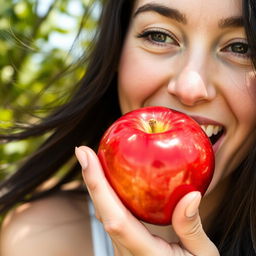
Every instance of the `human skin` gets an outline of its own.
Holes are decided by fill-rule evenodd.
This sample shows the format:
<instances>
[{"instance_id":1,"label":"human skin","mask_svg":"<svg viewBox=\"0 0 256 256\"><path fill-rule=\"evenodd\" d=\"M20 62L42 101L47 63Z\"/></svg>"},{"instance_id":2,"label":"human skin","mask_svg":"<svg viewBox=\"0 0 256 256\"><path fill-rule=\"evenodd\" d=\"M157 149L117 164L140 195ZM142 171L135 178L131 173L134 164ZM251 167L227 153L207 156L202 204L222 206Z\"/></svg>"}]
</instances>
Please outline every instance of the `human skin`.
<instances>
[{"instance_id":1,"label":"human skin","mask_svg":"<svg viewBox=\"0 0 256 256\"><path fill-rule=\"evenodd\" d=\"M208 216L212 214L217 206L222 195L228 188L228 179L230 175L247 154L255 140L256 113L254 84L255 80L244 30L241 23L241 1L235 0L194 0L160 0L156 1L144 0L137 0L135 5L133 14L121 56L118 71L118 90L121 109L123 113L142 107L159 105L171 108L186 113L205 126L211 125L221 127L224 132L220 138L213 146L215 154L216 166L214 176L206 196L202 201L200 212L205 228L209 223ZM118 256L143 255L163 255L219 255L218 251L208 238L201 225L201 219L197 210L201 199L198 194L189 194L180 201L175 209L172 222L173 228L179 239L181 247L175 243L166 243L162 240L154 237L125 209L105 179L100 165L95 154L85 146L76 150L76 154L83 170L83 177L95 206L97 215L111 237ZM188 219L187 212L193 213ZM148 4L157 4L159 8ZM160 231L157 235L161 236Z\"/></svg>"}]
</instances>

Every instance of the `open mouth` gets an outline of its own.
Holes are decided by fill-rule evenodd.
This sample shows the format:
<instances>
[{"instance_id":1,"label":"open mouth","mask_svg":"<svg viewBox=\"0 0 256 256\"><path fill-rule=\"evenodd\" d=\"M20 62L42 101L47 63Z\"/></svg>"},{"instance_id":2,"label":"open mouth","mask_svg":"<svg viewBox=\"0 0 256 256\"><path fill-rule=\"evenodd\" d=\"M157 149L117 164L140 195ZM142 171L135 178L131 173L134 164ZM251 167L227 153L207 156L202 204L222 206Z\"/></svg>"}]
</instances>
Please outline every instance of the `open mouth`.
<instances>
[{"instance_id":1,"label":"open mouth","mask_svg":"<svg viewBox=\"0 0 256 256\"><path fill-rule=\"evenodd\" d=\"M201 127L202 128L209 138L213 146L216 142L217 142L224 133L224 127L219 125L200 125Z\"/></svg>"}]
</instances>

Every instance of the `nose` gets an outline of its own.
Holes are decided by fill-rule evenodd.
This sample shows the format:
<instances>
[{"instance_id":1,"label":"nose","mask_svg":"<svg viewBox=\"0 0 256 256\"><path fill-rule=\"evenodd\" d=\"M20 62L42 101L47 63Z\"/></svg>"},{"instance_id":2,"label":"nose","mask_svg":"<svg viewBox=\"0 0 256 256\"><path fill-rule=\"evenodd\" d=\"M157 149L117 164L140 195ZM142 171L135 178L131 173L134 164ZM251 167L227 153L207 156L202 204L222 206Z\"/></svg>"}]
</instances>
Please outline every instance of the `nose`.
<instances>
[{"instance_id":1,"label":"nose","mask_svg":"<svg viewBox=\"0 0 256 256\"><path fill-rule=\"evenodd\" d=\"M186 68L180 72L177 76L172 78L168 85L168 92L172 95L178 98L178 99L183 105L192 106L196 105L199 103L206 102L211 100L215 97L216 93L215 88L211 85L207 84L206 79L204 79L202 73L196 69Z\"/></svg>"}]
</instances>

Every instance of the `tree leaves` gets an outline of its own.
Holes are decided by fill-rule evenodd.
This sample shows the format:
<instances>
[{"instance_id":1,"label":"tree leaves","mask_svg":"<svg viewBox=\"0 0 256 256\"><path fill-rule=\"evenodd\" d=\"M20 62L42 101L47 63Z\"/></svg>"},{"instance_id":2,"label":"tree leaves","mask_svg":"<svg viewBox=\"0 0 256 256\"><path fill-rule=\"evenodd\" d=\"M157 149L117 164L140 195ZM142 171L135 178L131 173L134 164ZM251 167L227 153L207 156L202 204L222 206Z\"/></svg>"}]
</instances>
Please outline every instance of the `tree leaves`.
<instances>
[{"instance_id":1,"label":"tree leaves","mask_svg":"<svg viewBox=\"0 0 256 256\"><path fill-rule=\"evenodd\" d=\"M26 125L30 123L38 122L43 117L55 106L64 102L72 92L74 85L81 77L85 73L86 68L82 63L75 65L89 44L93 34L97 26L98 16L94 14L100 12L100 0L20 0L0 0L0 83L1 87L0 94L0 133L6 133L10 132L9 128L16 123ZM18 161L30 153L39 145L43 138L31 138L31 139L19 142L7 143L3 141L0 145L0 178L2 178L10 172L14 170ZM94 5L96 6L92 13L88 15L84 15ZM73 42L79 32L79 36L74 45ZM84 22L84 16L89 18ZM72 45L74 50L69 51ZM67 69L67 73L62 71Z\"/></svg>"}]
</instances>

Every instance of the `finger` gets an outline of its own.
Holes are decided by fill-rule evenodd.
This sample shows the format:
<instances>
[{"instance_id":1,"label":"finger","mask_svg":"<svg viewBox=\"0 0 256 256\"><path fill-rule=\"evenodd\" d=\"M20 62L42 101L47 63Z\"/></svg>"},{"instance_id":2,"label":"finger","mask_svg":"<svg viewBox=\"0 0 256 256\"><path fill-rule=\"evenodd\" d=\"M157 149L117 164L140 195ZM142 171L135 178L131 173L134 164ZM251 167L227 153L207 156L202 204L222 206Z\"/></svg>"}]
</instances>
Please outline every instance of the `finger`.
<instances>
[{"instance_id":1,"label":"finger","mask_svg":"<svg viewBox=\"0 0 256 256\"><path fill-rule=\"evenodd\" d=\"M116 217L119 217L120 212L125 212L122 205L119 201L120 201L106 180L106 179L96 155L90 148L85 147L81 147L76 149L75 153L82 167L82 172L85 183L86 184L91 197L94 203L94 207L98 208L98 213L102 221L107 221L108 217L112 219L117 215ZM104 217L104 219L101 218Z\"/></svg>"},{"instance_id":2,"label":"finger","mask_svg":"<svg viewBox=\"0 0 256 256\"><path fill-rule=\"evenodd\" d=\"M173 227L180 239L182 244L185 248L187 250L194 255L201 256L219 256L219 253L216 247L206 234L203 229L198 209L201 199L201 192L191 192L182 198L176 207L173 214L172 221Z\"/></svg>"},{"instance_id":3,"label":"finger","mask_svg":"<svg viewBox=\"0 0 256 256\"><path fill-rule=\"evenodd\" d=\"M135 255L156 255L159 251L159 242L156 246L156 241L148 231L123 205L107 181L99 161L94 151L87 147L83 146L76 149L75 153L83 169L83 177L91 196L92 200L105 229L116 243L120 243ZM157 252L153 252L157 249Z\"/></svg>"}]
</instances>

